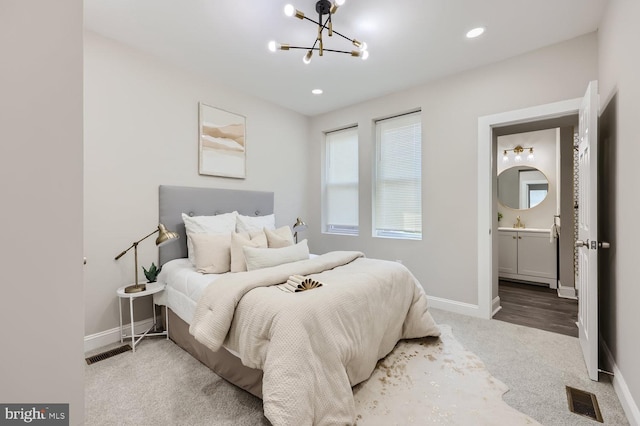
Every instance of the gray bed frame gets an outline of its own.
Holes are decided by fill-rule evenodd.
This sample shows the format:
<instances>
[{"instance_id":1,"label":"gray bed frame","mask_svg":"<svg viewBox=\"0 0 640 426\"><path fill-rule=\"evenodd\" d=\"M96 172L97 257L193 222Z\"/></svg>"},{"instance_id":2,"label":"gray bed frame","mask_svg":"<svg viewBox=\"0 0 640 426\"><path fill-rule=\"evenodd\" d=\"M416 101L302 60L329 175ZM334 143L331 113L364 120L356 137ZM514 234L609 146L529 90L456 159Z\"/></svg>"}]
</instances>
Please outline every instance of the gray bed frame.
<instances>
[{"instance_id":1,"label":"gray bed frame","mask_svg":"<svg viewBox=\"0 0 640 426\"><path fill-rule=\"evenodd\" d=\"M164 224L167 229L176 232L180 235L180 240L159 247L159 266L174 259L187 257L186 233L182 213L192 216L212 215L236 211L243 215L256 216L272 214L274 205L274 192L268 192L160 185L159 190L159 223ZM262 370L249 368L243 365L239 359L223 348L214 352L197 341L189 332L189 325L166 306L169 325L169 336L174 342L224 379L262 399Z\"/></svg>"}]
</instances>

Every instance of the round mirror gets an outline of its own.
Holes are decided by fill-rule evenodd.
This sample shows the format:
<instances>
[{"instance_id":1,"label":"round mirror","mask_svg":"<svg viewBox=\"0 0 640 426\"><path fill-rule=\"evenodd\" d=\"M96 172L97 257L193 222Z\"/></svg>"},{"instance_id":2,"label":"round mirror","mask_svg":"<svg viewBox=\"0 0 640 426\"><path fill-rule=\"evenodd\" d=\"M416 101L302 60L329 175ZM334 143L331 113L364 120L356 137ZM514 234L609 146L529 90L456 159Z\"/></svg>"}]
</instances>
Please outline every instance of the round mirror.
<instances>
[{"instance_id":1,"label":"round mirror","mask_svg":"<svg viewBox=\"0 0 640 426\"><path fill-rule=\"evenodd\" d=\"M549 185L546 176L539 170L533 167L527 166L516 166L504 170L499 174L497 183L498 189L498 199L502 205L515 209L526 209L534 207L543 201L547 197Z\"/></svg>"}]
</instances>

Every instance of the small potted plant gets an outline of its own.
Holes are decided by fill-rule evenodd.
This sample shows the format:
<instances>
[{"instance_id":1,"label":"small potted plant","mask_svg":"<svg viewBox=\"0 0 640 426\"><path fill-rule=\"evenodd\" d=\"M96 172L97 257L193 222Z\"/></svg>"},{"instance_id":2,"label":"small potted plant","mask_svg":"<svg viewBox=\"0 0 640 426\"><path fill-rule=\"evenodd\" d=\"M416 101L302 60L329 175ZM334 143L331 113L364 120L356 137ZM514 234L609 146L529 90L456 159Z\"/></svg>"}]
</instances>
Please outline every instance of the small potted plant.
<instances>
[{"instance_id":1,"label":"small potted plant","mask_svg":"<svg viewBox=\"0 0 640 426\"><path fill-rule=\"evenodd\" d=\"M152 263L148 270L143 266L142 269L143 267L144 274L150 284L151 283L156 282L158 274L161 272L162 266L158 268L153 262Z\"/></svg>"}]
</instances>

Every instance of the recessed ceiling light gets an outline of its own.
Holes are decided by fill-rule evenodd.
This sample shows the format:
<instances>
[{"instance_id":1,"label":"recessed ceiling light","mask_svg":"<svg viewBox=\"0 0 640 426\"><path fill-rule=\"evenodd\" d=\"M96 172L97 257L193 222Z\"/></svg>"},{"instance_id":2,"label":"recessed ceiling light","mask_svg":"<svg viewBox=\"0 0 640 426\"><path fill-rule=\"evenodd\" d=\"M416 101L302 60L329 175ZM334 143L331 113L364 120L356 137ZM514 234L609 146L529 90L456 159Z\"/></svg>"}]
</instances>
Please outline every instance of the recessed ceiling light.
<instances>
[{"instance_id":1,"label":"recessed ceiling light","mask_svg":"<svg viewBox=\"0 0 640 426\"><path fill-rule=\"evenodd\" d=\"M467 38L475 38L481 35L485 32L485 28L481 27L477 27L467 32L466 35Z\"/></svg>"},{"instance_id":2,"label":"recessed ceiling light","mask_svg":"<svg viewBox=\"0 0 640 426\"><path fill-rule=\"evenodd\" d=\"M312 92L315 95L319 95L323 93L322 89L313 89Z\"/></svg>"}]
</instances>

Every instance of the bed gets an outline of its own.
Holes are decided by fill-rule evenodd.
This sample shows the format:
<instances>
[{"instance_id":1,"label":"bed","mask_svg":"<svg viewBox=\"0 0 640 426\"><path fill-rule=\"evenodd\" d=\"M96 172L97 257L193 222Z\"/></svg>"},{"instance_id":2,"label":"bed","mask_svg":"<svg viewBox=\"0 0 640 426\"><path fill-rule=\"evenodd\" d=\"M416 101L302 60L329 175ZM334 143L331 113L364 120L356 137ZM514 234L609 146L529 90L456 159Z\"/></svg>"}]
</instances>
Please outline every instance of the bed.
<instances>
[{"instance_id":1,"label":"bed","mask_svg":"<svg viewBox=\"0 0 640 426\"><path fill-rule=\"evenodd\" d=\"M273 214L273 192L160 186L159 220L168 228L181 234L180 242L160 247L159 263L164 266L158 280L168 285L165 291L153 300L167 309L170 338L226 380L262 399L266 417L275 425L355 424L355 409L351 387L369 378L378 360L389 354L399 339L439 335L439 330L428 311L426 297L420 285L410 272L399 263L366 258L361 252L338 251L284 263L250 268L246 271L215 274L199 274L189 259L183 213L195 216L226 214L237 211L240 215L260 217ZM290 286L292 277L302 277L320 286L296 293ZM250 249L271 259L278 250L294 250L293 246L280 249Z\"/></svg>"}]
</instances>

